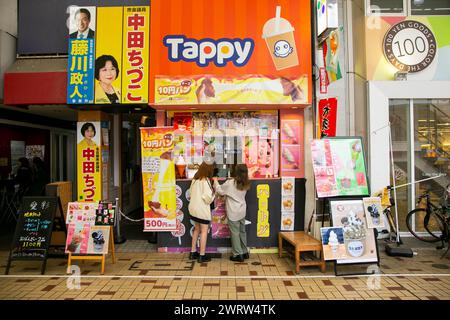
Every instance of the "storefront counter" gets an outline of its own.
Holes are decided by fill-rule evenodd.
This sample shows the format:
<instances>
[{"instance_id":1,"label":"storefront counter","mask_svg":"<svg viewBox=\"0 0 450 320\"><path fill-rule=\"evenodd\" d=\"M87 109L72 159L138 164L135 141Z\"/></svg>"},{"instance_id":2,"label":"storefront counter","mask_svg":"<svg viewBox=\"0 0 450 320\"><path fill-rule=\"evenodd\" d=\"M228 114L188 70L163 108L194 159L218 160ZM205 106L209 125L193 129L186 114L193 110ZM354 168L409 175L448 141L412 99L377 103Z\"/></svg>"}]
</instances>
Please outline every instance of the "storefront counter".
<instances>
[{"instance_id":1,"label":"storefront counter","mask_svg":"<svg viewBox=\"0 0 450 320\"><path fill-rule=\"evenodd\" d=\"M246 196L247 204L247 213L246 218L252 223L246 226L248 246L252 248L276 247L278 244L277 234L281 229L281 179L259 179L255 180L251 180L251 187ZM190 221L188 208L189 202L185 196L189 197L190 180L177 180L177 184L181 189L181 196L178 189L177 202L181 209L178 213L178 218L184 226L179 233L163 232L159 233L157 243L160 251L183 251L190 250L191 244L191 234L193 230L193 225ZM268 200L269 223L270 229L268 237L257 237L258 211L257 185L266 184L270 187L270 196ZM304 229L305 205L305 185L306 179L295 179L295 213L294 230L301 231ZM213 218L211 225L207 243L208 251L213 251L218 247L231 247L230 239L227 237L226 230L221 231L223 224L216 222L218 220Z\"/></svg>"}]
</instances>

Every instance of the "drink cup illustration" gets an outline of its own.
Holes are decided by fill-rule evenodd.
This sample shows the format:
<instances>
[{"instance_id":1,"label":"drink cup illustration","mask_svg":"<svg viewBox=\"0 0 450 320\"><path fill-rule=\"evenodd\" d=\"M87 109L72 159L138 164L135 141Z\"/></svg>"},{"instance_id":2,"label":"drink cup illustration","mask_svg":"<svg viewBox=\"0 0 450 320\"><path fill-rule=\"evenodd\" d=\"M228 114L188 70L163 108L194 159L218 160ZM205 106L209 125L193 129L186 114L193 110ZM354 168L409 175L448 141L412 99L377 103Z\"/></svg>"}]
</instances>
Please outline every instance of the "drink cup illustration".
<instances>
[{"instance_id":1,"label":"drink cup illustration","mask_svg":"<svg viewBox=\"0 0 450 320\"><path fill-rule=\"evenodd\" d=\"M299 64L294 35L294 29L288 20L281 18L281 6L276 6L276 16L268 20L264 25L262 38L264 38L276 69L276 70L280 70L295 66Z\"/></svg>"}]
</instances>

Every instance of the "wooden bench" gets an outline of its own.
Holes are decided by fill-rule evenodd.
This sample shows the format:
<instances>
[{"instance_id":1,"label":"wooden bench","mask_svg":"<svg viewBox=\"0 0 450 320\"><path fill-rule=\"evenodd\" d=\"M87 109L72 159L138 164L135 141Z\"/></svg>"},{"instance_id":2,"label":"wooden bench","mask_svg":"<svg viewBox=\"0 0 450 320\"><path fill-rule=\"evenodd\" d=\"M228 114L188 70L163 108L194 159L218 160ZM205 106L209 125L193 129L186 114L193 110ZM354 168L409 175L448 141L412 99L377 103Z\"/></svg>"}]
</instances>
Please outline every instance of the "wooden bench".
<instances>
[{"instance_id":1,"label":"wooden bench","mask_svg":"<svg viewBox=\"0 0 450 320\"><path fill-rule=\"evenodd\" d=\"M325 260L324 262L323 258L322 243L318 240L306 234L302 231L295 231L291 232L279 232L278 236L279 244L279 256L281 259L283 252L283 239L292 245L294 248L296 271L298 274L300 270L300 266L319 266L321 271L321 272L325 272L326 268ZM320 251L321 258L316 260L308 261L300 261L300 253L309 251Z\"/></svg>"}]
</instances>

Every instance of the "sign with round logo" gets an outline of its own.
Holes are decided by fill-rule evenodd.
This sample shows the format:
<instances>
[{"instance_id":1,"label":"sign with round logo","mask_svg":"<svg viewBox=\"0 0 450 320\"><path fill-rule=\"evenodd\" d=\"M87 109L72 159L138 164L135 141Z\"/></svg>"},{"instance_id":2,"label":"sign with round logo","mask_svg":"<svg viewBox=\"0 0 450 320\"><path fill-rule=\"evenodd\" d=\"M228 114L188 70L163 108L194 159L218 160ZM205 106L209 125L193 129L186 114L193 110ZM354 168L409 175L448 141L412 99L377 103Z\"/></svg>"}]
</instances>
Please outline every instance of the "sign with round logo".
<instances>
[{"instance_id":1,"label":"sign with round logo","mask_svg":"<svg viewBox=\"0 0 450 320\"><path fill-rule=\"evenodd\" d=\"M396 24L390 28L384 37L383 44L383 49L386 59L398 70L410 73L414 73L422 71L428 67L433 61L436 55L437 46L435 37L430 28L420 22L411 20L406 20Z\"/></svg>"}]
</instances>

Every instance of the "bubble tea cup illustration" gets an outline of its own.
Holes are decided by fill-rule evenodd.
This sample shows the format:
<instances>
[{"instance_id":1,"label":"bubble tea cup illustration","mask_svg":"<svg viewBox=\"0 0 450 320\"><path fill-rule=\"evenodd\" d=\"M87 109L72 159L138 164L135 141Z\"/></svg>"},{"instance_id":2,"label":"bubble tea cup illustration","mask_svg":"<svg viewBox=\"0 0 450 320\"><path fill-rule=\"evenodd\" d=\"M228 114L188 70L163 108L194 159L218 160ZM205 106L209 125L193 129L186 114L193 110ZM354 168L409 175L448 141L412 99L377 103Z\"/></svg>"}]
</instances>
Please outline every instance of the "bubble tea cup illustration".
<instances>
[{"instance_id":1,"label":"bubble tea cup illustration","mask_svg":"<svg viewBox=\"0 0 450 320\"><path fill-rule=\"evenodd\" d=\"M276 69L276 70L280 70L296 66L299 64L294 35L294 29L288 20L281 18L281 6L276 6L276 16L267 21L264 26L262 38L264 38Z\"/></svg>"}]
</instances>

